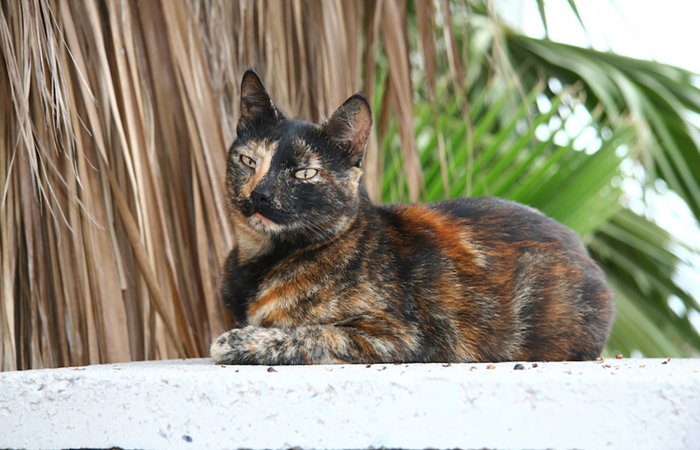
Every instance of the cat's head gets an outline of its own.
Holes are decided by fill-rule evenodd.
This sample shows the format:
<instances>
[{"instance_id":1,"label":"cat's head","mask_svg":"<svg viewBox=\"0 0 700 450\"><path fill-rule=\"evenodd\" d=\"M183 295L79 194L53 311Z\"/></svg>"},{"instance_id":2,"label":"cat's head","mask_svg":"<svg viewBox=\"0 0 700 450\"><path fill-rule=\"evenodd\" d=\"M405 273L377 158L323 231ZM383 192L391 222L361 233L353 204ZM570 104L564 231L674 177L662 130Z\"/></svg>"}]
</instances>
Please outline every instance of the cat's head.
<instances>
[{"instance_id":1,"label":"cat's head","mask_svg":"<svg viewBox=\"0 0 700 450\"><path fill-rule=\"evenodd\" d=\"M227 194L230 208L238 220L259 231L279 238L318 237L342 228L357 211L360 196L365 192L362 186L362 165L372 122L370 106L365 98L358 94L351 97L322 125L288 118L276 107L256 73L249 69L242 79L240 108L241 114L237 129L237 138L229 150L227 173Z\"/></svg>"}]
</instances>

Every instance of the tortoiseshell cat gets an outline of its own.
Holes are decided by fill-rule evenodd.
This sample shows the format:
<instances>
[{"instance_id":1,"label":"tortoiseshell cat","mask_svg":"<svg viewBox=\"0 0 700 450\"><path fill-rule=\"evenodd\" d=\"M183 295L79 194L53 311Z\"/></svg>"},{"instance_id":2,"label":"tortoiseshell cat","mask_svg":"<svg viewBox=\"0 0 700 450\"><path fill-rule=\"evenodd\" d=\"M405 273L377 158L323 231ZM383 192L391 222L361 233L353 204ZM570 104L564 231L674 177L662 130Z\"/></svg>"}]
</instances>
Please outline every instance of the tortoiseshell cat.
<instances>
[{"instance_id":1,"label":"tortoiseshell cat","mask_svg":"<svg viewBox=\"0 0 700 450\"><path fill-rule=\"evenodd\" d=\"M274 105L257 75L250 70L243 76L238 136L229 151L226 182L228 206L235 225L236 243L227 260L220 290L226 306L233 312L240 326L221 335L211 346L211 356L219 364L292 364L406 362L466 362L520 360L588 360L600 356L614 318L614 300L601 272L574 232L532 208L497 198L467 198L435 203L379 206L372 204L363 185L363 158L372 122L370 106L362 95L351 96L322 126L288 118Z\"/></svg>"}]
</instances>

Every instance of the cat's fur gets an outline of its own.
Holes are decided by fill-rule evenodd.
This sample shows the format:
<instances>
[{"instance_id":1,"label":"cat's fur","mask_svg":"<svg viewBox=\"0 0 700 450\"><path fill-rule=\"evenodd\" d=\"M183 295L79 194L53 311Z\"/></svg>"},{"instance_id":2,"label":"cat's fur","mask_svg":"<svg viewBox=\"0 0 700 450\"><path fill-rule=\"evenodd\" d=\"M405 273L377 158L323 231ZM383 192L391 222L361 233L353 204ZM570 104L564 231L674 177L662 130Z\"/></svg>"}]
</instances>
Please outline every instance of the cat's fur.
<instances>
[{"instance_id":1,"label":"cat's fur","mask_svg":"<svg viewBox=\"0 0 700 450\"><path fill-rule=\"evenodd\" d=\"M614 300L601 271L590 258L576 233L529 207L497 198L458 199L429 204L375 206L370 202L362 180L362 162L372 122L370 106L361 94L349 98L323 126L287 118L272 102L256 73L249 71L243 77L238 137L229 151L227 173L228 206L235 225L236 243L226 262L221 291L226 306L233 312L240 326L219 336L210 349L217 364L293 364L401 362L461 362L523 360L588 360L601 355L614 318Z\"/></svg>"}]
</instances>

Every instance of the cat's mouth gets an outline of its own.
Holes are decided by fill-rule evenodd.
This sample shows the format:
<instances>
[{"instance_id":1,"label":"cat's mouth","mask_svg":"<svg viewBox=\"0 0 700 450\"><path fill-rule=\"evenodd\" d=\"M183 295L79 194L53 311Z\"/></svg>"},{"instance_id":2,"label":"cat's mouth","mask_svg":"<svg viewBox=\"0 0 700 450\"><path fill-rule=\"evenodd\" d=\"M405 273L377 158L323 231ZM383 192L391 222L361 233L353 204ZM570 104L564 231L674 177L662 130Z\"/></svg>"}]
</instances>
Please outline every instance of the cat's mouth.
<instances>
[{"instance_id":1,"label":"cat's mouth","mask_svg":"<svg viewBox=\"0 0 700 450\"><path fill-rule=\"evenodd\" d=\"M263 222L268 222L275 223L269 219L261 214L261 213L256 211L251 217L252 218L254 218Z\"/></svg>"},{"instance_id":2,"label":"cat's mouth","mask_svg":"<svg viewBox=\"0 0 700 450\"><path fill-rule=\"evenodd\" d=\"M257 211L247 218L251 224L256 228L261 229L264 231L276 231L279 229L280 225L275 222L262 214L258 211Z\"/></svg>"}]
</instances>

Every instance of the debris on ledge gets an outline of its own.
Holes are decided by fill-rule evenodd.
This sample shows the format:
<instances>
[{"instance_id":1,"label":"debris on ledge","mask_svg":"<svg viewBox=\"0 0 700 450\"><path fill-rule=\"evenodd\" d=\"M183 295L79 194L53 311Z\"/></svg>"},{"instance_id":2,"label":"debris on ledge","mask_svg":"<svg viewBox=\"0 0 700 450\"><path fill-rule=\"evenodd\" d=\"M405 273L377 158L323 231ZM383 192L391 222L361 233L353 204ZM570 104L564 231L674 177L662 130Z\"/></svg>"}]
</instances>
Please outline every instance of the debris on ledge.
<instances>
[{"instance_id":1,"label":"debris on ledge","mask_svg":"<svg viewBox=\"0 0 700 450\"><path fill-rule=\"evenodd\" d=\"M700 440L700 359L609 359L592 362L465 364L390 364L319 366L219 366L208 358L134 363L0 373L0 448L148 448L152 449L265 448L339 449L358 448L491 448L495 449L538 448L604 448L669 449L696 448Z\"/></svg>"}]
</instances>

